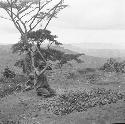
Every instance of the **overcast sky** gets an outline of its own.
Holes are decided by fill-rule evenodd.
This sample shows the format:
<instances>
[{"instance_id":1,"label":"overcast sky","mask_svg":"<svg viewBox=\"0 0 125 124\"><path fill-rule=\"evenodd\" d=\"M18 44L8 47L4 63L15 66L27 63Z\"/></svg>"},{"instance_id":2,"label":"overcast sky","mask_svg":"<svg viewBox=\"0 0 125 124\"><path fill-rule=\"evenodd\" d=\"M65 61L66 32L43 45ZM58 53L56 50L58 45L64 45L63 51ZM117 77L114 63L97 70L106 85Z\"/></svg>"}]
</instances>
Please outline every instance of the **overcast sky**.
<instances>
[{"instance_id":1,"label":"overcast sky","mask_svg":"<svg viewBox=\"0 0 125 124\"><path fill-rule=\"evenodd\" d=\"M64 2L70 6L68 7L59 14L57 19L55 21L55 19L50 23L49 28L52 30L53 34L57 34L59 38L58 38L60 42L67 43L78 43L82 42L82 43L86 42L91 43L98 42L103 44L105 43L109 44L113 44L112 47L114 46L118 46L123 48L125 40L125 0L64 0L66 1ZM0 19L0 43L14 43L18 41L19 37L18 31L15 28L12 23L7 22L6 20Z\"/></svg>"}]
</instances>

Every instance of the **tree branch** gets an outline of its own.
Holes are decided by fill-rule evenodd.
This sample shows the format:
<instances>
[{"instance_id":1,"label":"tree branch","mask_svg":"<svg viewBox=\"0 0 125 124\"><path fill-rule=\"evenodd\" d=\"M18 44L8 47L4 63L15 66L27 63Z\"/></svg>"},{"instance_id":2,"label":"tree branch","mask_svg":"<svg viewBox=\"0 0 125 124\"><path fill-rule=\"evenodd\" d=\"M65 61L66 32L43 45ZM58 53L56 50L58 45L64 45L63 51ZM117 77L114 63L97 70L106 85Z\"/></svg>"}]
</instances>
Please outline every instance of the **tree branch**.
<instances>
[{"instance_id":1,"label":"tree branch","mask_svg":"<svg viewBox=\"0 0 125 124\"><path fill-rule=\"evenodd\" d=\"M47 27L51 20L54 16L56 9L55 7L53 14L52 12L52 14L45 27L44 28L45 31Z\"/></svg>"},{"instance_id":2,"label":"tree branch","mask_svg":"<svg viewBox=\"0 0 125 124\"><path fill-rule=\"evenodd\" d=\"M39 71L37 70L39 69L35 68L35 71L37 75L38 76L44 73L48 67L50 65L47 64L43 70Z\"/></svg>"},{"instance_id":3,"label":"tree branch","mask_svg":"<svg viewBox=\"0 0 125 124\"><path fill-rule=\"evenodd\" d=\"M35 16L32 17L32 16L30 20L32 20L32 22L30 23L30 28L31 30L34 29L37 25L34 28L31 28L31 25L33 24L40 11L39 13L46 5L49 4L52 0L48 1L44 5L41 6L41 8L39 8L39 10L37 11L37 13L35 14ZM41 20L45 17L45 16ZM39 7L40 7L40 6ZM32 19L33 19L33 20Z\"/></svg>"},{"instance_id":4,"label":"tree branch","mask_svg":"<svg viewBox=\"0 0 125 124\"><path fill-rule=\"evenodd\" d=\"M21 14L22 13L31 7L31 5L35 4L32 2L31 4L26 6L23 10L19 11L18 11L17 15Z\"/></svg>"},{"instance_id":5,"label":"tree branch","mask_svg":"<svg viewBox=\"0 0 125 124\"><path fill-rule=\"evenodd\" d=\"M62 0L60 2L49 11L49 13L54 9L53 13L52 14L45 27L43 30L47 30L46 29L49 23L53 17L55 13L56 9L58 6L62 1ZM38 47L36 46L37 51L38 51L42 58L45 63L46 63L46 61L42 54L41 53ZM52 42L48 48L50 48L50 46L51 46L53 42ZM41 37L40 36L40 38L41 38Z\"/></svg>"},{"instance_id":6,"label":"tree branch","mask_svg":"<svg viewBox=\"0 0 125 124\"><path fill-rule=\"evenodd\" d=\"M48 67L50 65L46 65L44 69L41 71L40 70L40 75L44 73Z\"/></svg>"},{"instance_id":7,"label":"tree branch","mask_svg":"<svg viewBox=\"0 0 125 124\"><path fill-rule=\"evenodd\" d=\"M26 13L20 17L20 19L24 17L34 11L35 11L35 9L39 8L37 7L36 7L30 11L27 13Z\"/></svg>"},{"instance_id":8,"label":"tree branch","mask_svg":"<svg viewBox=\"0 0 125 124\"><path fill-rule=\"evenodd\" d=\"M62 3L62 0L60 0L60 2L53 7L53 8L49 10L49 12L38 21L35 26L34 26L30 29L33 30L41 21L43 19L52 11L57 9L56 8ZM47 23L47 25L48 25L48 24ZM46 25L46 27L47 27L47 26Z\"/></svg>"},{"instance_id":9,"label":"tree branch","mask_svg":"<svg viewBox=\"0 0 125 124\"><path fill-rule=\"evenodd\" d=\"M10 0L7 0L7 1L10 6L10 10L6 8L3 9L8 13L8 14L16 27L21 34L25 34L24 33L22 29L19 25L20 24L17 24L13 17L13 15L17 16L15 15L17 14L13 13L12 6L12 0L11 0L11 4L9 1Z\"/></svg>"},{"instance_id":10,"label":"tree branch","mask_svg":"<svg viewBox=\"0 0 125 124\"><path fill-rule=\"evenodd\" d=\"M44 62L46 63L46 61L42 54L41 53L38 47L37 46L36 44L35 46L36 48Z\"/></svg>"},{"instance_id":11,"label":"tree branch","mask_svg":"<svg viewBox=\"0 0 125 124\"><path fill-rule=\"evenodd\" d=\"M44 57L41 53L38 47L36 47L38 46L34 44L34 42L31 43L35 46L35 47L39 53L44 62L46 63L46 61Z\"/></svg>"},{"instance_id":12,"label":"tree branch","mask_svg":"<svg viewBox=\"0 0 125 124\"><path fill-rule=\"evenodd\" d=\"M10 16L13 22L16 23L17 21L21 21L20 22L23 26L26 33L27 31L26 26L24 22L20 19L18 15L15 14L12 10L11 8L11 10L7 9L11 14ZM15 22L16 17L18 20ZM13 17L14 14L15 17ZM21 28L20 28L21 30L23 29ZM17 24L19 25L19 23ZM20 27L21 26L19 26L19 27Z\"/></svg>"},{"instance_id":13,"label":"tree branch","mask_svg":"<svg viewBox=\"0 0 125 124\"><path fill-rule=\"evenodd\" d=\"M10 12L9 14L8 9L5 9L5 10L8 14L13 22L15 26L21 34L24 34L23 30L17 25L16 21L12 18Z\"/></svg>"},{"instance_id":14,"label":"tree branch","mask_svg":"<svg viewBox=\"0 0 125 124\"><path fill-rule=\"evenodd\" d=\"M53 41L48 45L48 49L50 49L51 45L55 42Z\"/></svg>"}]
</instances>

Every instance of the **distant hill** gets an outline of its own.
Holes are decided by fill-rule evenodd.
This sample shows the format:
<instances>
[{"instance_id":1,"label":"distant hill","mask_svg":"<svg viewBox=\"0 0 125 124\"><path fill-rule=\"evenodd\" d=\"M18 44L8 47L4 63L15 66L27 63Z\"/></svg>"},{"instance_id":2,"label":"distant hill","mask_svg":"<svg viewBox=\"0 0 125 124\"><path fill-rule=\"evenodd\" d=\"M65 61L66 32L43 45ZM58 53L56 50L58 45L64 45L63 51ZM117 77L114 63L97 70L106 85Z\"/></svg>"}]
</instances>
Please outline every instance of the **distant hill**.
<instances>
[{"instance_id":1,"label":"distant hill","mask_svg":"<svg viewBox=\"0 0 125 124\"><path fill-rule=\"evenodd\" d=\"M67 54L76 54L80 53L73 50L71 50L65 47L65 45L61 45L63 46L52 46L51 48L58 50L59 50L66 53Z\"/></svg>"},{"instance_id":2,"label":"distant hill","mask_svg":"<svg viewBox=\"0 0 125 124\"><path fill-rule=\"evenodd\" d=\"M122 48L121 50L121 47L116 45L113 46L112 44L104 43L106 44L102 43L104 44L98 43L77 43L73 44L65 44L64 47L70 50L72 50L76 52L82 52L86 54L87 55L96 57L107 58L113 57L114 58L120 58L125 59L125 47L124 49Z\"/></svg>"},{"instance_id":3,"label":"distant hill","mask_svg":"<svg viewBox=\"0 0 125 124\"><path fill-rule=\"evenodd\" d=\"M107 60L107 58L96 57L85 55L86 56L81 56L81 59L85 62L80 65L78 65L80 69L81 68L98 68L102 66Z\"/></svg>"},{"instance_id":4,"label":"distant hill","mask_svg":"<svg viewBox=\"0 0 125 124\"><path fill-rule=\"evenodd\" d=\"M96 68L102 66L107 60L107 58L99 57L91 56L86 54L86 52L84 52L80 51L77 47L73 46L70 47L64 44L63 46L59 47L53 47L59 50L64 51L69 54L73 54L82 53L86 55L83 55L80 57L82 61L83 60L85 62L79 65L78 63L77 67L78 65L81 69L81 67L84 68L90 68L88 67Z\"/></svg>"}]
</instances>

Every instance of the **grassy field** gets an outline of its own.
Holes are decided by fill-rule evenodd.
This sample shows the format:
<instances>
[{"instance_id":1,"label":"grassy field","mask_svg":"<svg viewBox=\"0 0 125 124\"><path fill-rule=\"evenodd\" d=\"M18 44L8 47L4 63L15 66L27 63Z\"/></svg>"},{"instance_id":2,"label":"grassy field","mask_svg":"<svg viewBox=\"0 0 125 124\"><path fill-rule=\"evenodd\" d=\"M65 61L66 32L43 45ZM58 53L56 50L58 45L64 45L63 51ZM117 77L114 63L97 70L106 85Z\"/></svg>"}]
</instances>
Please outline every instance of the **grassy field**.
<instances>
[{"instance_id":1,"label":"grassy field","mask_svg":"<svg viewBox=\"0 0 125 124\"><path fill-rule=\"evenodd\" d=\"M98 70L99 67L105 63L106 59L102 58L87 56L86 55L81 58L85 61L81 65L74 63L73 67L65 66L61 69L56 69L47 72L47 75L50 86L55 90L57 95L51 98L44 98L37 96L35 90L26 91L24 92L15 90L18 84L23 84L27 79L22 75L17 75L14 79L10 79L0 78L0 124L109 124L123 122L125 123L125 73L106 72ZM13 69L14 69L14 63L16 59L17 59L15 55L9 53L9 51L4 52L7 49L2 49L3 53L1 52L0 56L1 70L7 65Z\"/></svg>"},{"instance_id":2,"label":"grassy field","mask_svg":"<svg viewBox=\"0 0 125 124\"><path fill-rule=\"evenodd\" d=\"M62 71L60 72L56 70L56 71L50 74L48 74L49 76L49 82L51 86L51 87L55 89L58 95L54 97L45 99L37 96L35 91L34 90L26 92L13 92L11 95L1 98L0 103L0 108L1 112L0 115L0 119L2 124L14 124L18 123L25 124L80 124L109 124L119 122L125 122L125 108L124 110L125 104L124 102L125 98L125 85L124 80L125 74L107 73L106 73L96 70L93 72L79 73L78 74L78 70L69 71L75 74L73 75L68 75L69 70ZM81 109L77 111L76 110L72 111L67 111L70 113L66 114L68 112L63 110L65 109L63 108L69 109L73 105L69 102L67 103L68 100L73 100L75 95L79 92L77 91L79 91L81 95L77 95L79 96L83 96L81 103L82 102L83 104L85 98L86 98L83 94L88 93L95 89L97 90L92 92L93 100L90 96L89 102L85 102L85 104L87 103L87 106L83 106L82 111ZM107 104L103 99L104 97L106 100L107 96L110 99L116 100L114 102L110 102L110 100ZM54 112L58 107L58 110L63 109L60 111L66 113L64 114L55 114ZM115 94L115 92L116 92L123 95L122 98ZM49 105L52 111L48 110ZM101 95L98 94L97 91L100 92ZM79 103L80 101L78 98L77 102ZM111 89L110 93L107 93L110 91L107 91ZM77 104L73 104L74 107ZM86 70L84 68L83 72ZM59 101L60 99L61 97L61 102ZM94 74L94 78L92 78L93 76ZM91 102L93 105L92 107ZM95 105L93 103L94 101ZM107 94L106 96L104 95ZM91 100L93 101L92 103ZM102 101L104 102L99 102ZM56 106L55 108L53 107Z\"/></svg>"}]
</instances>

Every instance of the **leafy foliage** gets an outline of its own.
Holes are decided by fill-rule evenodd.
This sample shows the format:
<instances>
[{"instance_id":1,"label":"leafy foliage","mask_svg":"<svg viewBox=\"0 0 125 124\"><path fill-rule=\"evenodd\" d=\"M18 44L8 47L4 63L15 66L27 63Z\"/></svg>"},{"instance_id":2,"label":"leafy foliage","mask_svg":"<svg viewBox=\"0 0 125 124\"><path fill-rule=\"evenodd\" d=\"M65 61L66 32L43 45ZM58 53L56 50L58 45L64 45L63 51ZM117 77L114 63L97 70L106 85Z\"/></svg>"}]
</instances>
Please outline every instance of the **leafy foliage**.
<instances>
[{"instance_id":1,"label":"leafy foliage","mask_svg":"<svg viewBox=\"0 0 125 124\"><path fill-rule=\"evenodd\" d=\"M103 88L101 89L97 88L99 89L94 89L90 91L86 92L87 91L81 91L73 92L73 91L65 93L60 95L52 101L51 101L46 104L44 104L44 108L48 109L47 110L52 112L57 115L61 115L61 116L69 114L73 112L73 111L80 112L85 111L90 108L98 106L100 106L108 104L115 103L119 100L123 99L124 97L124 95L116 91L111 90L107 90Z\"/></svg>"},{"instance_id":2,"label":"leafy foliage","mask_svg":"<svg viewBox=\"0 0 125 124\"><path fill-rule=\"evenodd\" d=\"M12 53L19 53L20 55L24 53L25 51L29 51L27 50L32 47L32 44L30 43L24 43L22 39L18 42L19 43L14 44L11 49L12 49Z\"/></svg>"},{"instance_id":3,"label":"leafy foliage","mask_svg":"<svg viewBox=\"0 0 125 124\"><path fill-rule=\"evenodd\" d=\"M65 64L72 60L74 60L79 63L84 62L80 59L79 58L80 56L84 54L66 54L63 52L59 50L53 49L51 49L41 48L40 51L45 59L46 59L47 62L49 60L54 61L58 61L56 60L60 61L58 63L59 67L61 67ZM31 71L31 65L32 67L31 63L31 59L29 55L27 53L25 60L26 60L25 62L27 63L26 66L27 64L26 68L27 66L26 70L24 67L24 60L22 59L18 60L15 64L15 66L17 66L21 68L22 68L24 73L27 71L28 71L27 73ZM34 55L35 63L35 67L38 67L40 62L42 61L41 57L38 51L35 51Z\"/></svg>"},{"instance_id":4,"label":"leafy foliage","mask_svg":"<svg viewBox=\"0 0 125 124\"><path fill-rule=\"evenodd\" d=\"M119 62L112 58L111 58L108 60L107 61L100 69L101 70L103 70L107 72L116 72L119 73L117 72L125 73L125 62L123 61L124 62Z\"/></svg>"},{"instance_id":5,"label":"leafy foliage","mask_svg":"<svg viewBox=\"0 0 125 124\"><path fill-rule=\"evenodd\" d=\"M34 66L37 67L39 66L39 62L43 61L44 62L42 58L41 57L41 53L44 59L45 58L46 61L50 60L53 61L57 61L58 59L59 63L58 63L60 67L61 67L69 61L74 60L78 62L78 63L82 62L79 58L79 57L84 54L64 54L66 53L59 50L50 48L52 44L59 45L63 45L55 39L58 37L56 35L52 35L51 33L52 32L48 30L44 30L40 29L36 31L33 31L27 34L28 42L26 46L26 44L24 45L23 39L12 47L13 51L13 53L18 53L16 52L23 53L26 51L28 52L25 54L25 58L23 59L19 59L15 64L15 66L17 66L23 69L23 72L29 74L30 71L31 73L31 68L32 64L31 59L31 53L27 51L29 50L27 49L31 49L32 45L32 42L36 43L37 46L39 50L38 52L37 48L34 52ZM41 47L41 44L46 40L50 41L49 42L49 43L46 48Z\"/></svg>"},{"instance_id":6,"label":"leafy foliage","mask_svg":"<svg viewBox=\"0 0 125 124\"><path fill-rule=\"evenodd\" d=\"M14 92L18 92L19 90L19 92L23 90L24 90L22 86L23 86L24 82L28 81L27 80L27 76L26 78L24 75L15 75L15 77L13 78L9 78L1 77L0 80L1 85L0 88L0 98L2 98L8 95L10 95L14 93Z\"/></svg>"},{"instance_id":7,"label":"leafy foliage","mask_svg":"<svg viewBox=\"0 0 125 124\"><path fill-rule=\"evenodd\" d=\"M27 38L33 41L38 41L42 43L44 40L50 40L48 41L58 42L54 39L58 37L56 35L52 35L51 33L52 32L48 30L44 30L40 29L35 31L30 32L27 34ZM61 43L60 42L60 44L61 44Z\"/></svg>"},{"instance_id":8,"label":"leafy foliage","mask_svg":"<svg viewBox=\"0 0 125 124\"><path fill-rule=\"evenodd\" d=\"M49 49L43 48L40 50L44 57L45 58L47 59L45 60L57 61L58 59L59 63L58 63L62 68L62 66L72 60L74 60L79 63L84 62L80 59L78 58L82 55L85 55L83 54L68 54L62 51L55 49L51 48L53 49ZM34 59L40 59L40 56L38 52L36 53L37 55L35 56L38 56Z\"/></svg>"},{"instance_id":9,"label":"leafy foliage","mask_svg":"<svg viewBox=\"0 0 125 124\"><path fill-rule=\"evenodd\" d=\"M17 62L13 65L22 69L23 73L29 74L31 72L32 68L31 57L30 53L26 53L28 54L25 54L24 58L22 58L16 61Z\"/></svg>"},{"instance_id":10,"label":"leafy foliage","mask_svg":"<svg viewBox=\"0 0 125 124\"><path fill-rule=\"evenodd\" d=\"M50 55L49 55L51 51L49 49L50 46L49 46L48 47L47 51L46 49L41 49L40 46L43 41L44 43L44 40L48 40L50 45L52 44L53 43L60 45L62 43L60 43L55 40L56 36L51 34L52 33L48 30L44 30L40 29L36 31L33 31L27 34L28 41L29 42L25 43L24 42L23 36L20 41L21 42L19 42L12 47L13 53L18 53L22 54L25 53L25 55L23 59L22 58L16 61L15 66L17 66L23 69L23 72L29 74L32 70L32 60L31 51L30 53L29 49L32 49L33 46L32 43L35 43L35 47L36 45L40 51L42 53L40 54L37 49L34 52L34 66L37 67L39 66L39 62L44 60L41 58L41 54L42 54L42 56L47 60L48 58L46 57L49 57L50 61L52 58L52 56L50 60L50 57Z\"/></svg>"},{"instance_id":11,"label":"leafy foliage","mask_svg":"<svg viewBox=\"0 0 125 124\"><path fill-rule=\"evenodd\" d=\"M16 73L8 68L10 67L6 67L2 73L5 78L14 78L16 74L14 74Z\"/></svg>"},{"instance_id":12,"label":"leafy foliage","mask_svg":"<svg viewBox=\"0 0 125 124\"><path fill-rule=\"evenodd\" d=\"M85 54L65 54L65 52L61 58L59 64L61 68L62 66L70 61L74 60L79 63L80 63L84 62L80 59L78 58L81 56Z\"/></svg>"}]
</instances>

